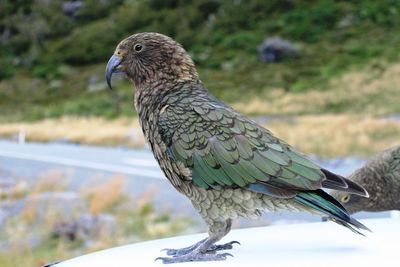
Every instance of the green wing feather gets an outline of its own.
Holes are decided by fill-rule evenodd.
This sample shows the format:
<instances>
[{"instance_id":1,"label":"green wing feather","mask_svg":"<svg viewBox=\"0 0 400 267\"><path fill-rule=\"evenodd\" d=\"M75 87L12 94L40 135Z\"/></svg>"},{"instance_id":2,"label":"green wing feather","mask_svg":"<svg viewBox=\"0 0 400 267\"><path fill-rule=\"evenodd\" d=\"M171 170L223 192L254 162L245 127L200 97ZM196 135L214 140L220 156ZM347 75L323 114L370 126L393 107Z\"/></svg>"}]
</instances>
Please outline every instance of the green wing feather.
<instances>
[{"instance_id":1,"label":"green wing feather","mask_svg":"<svg viewBox=\"0 0 400 267\"><path fill-rule=\"evenodd\" d=\"M294 190L314 190L322 187L321 182L326 178L319 167L302 155L295 151L288 145L275 137L267 130L242 116L226 106L208 103L195 105L185 112L175 112L174 106L168 108L168 112L164 112L160 117L160 121L168 121L167 118L172 118L180 125L174 131L168 144L168 151L175 160L182 161L186 167L192 170L192 180L198 187L217 189L223 187L247 187L248 189L261 192L264 188L265 192L283 197L292 196ZM161 124L161 132L167 132L162 128L170 125Z\"/></svg>"}]
</instances>

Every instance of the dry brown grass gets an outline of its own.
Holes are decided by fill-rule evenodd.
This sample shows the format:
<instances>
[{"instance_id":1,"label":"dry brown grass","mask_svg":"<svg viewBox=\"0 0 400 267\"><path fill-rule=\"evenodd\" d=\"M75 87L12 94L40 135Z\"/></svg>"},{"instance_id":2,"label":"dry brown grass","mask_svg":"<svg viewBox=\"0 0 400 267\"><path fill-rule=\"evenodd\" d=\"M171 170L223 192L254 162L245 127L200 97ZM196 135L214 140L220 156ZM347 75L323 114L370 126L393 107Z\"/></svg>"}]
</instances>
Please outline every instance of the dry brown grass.
<instances>
[{"instance_id":1,"label":"dry brown grass","mask_svg":"<svg viewBox=\"0 0 400 267\"><path fill-rule=\"evenodd\" d=\"M0 200L7 199L11 199L13 200L20 199L26 196L27 195L30 188L27 182L22 180L20 180L16 182L16 184L10 189L4 189L0 187Z\"/></svg>"},{"instance_id":2,"label":"dry brown grass","mask_svg":"<svg viewBox=\"0 0 400 267\"><path fill-rule=\"evenodd\" d=\"M38 214L38 209L40 201L40 197L43 192L62 192L66 190L68 186L69 181L68 176L65 172L59 170L54 169L45 172L38 176L37 181L34 185L29 188L24 189L25 194L10 195L9 199L15 199L17 195L20 198L25 197L26 204L22 212L22 216L23 220L29 224L35 221L39 215ZM56 215L52 216L48 216L47 219L52 218L47 222L50 223L56 220ZM52 213L51 205L47 208L46 212Z\"/></svg>"},{"instance_id":3,"label":"dry brown grass","mask_svg":"<svg viewBox=\"0 0 400 267\"><path fill-rule=\"evenodd\" d=\"M103 184L91 187L85 190L84 194L88 195L89 203L89 209L92 214L98 214L105 211L106 209L110 208L122 200L123 196L124 196L123 191L125 183L125 178L121 176L116 176L108 182Z\"/></svg>"},{"instance_id":4,"label":"dry brown grass","mask_svg":"<svg viewBox=\"0 0 400 267\"><path fill-rule=\"evenodd\" d=\"M56 169L52 170L49 170L45 172L39 176L37 181L34 185L32 191L33 193L50 192L54 192L65 191L69 182L68 175L63 171Z\"/></svg>"},{"instance_id":5,"label":"dry brown grass","mask_svg":"<svg viewBox=\"0 0 400 267\"><path fill-rule=\"evenodd\" d=\"M390 114L394 110L399 112L400 94L400 63L390 64L379 62L370 64L367 68L350 72L338 78L333 79L329 84L327 88L298 93L294 92L285 92L285 90L278 88L267 91L261 95L254 96L250 101L245 103L241 102L232 104L236 109L247 114L319 114L328 111L376 115Z\"/></svg>"},{"instance_id":6,"label":"dry brown grass","mask_svg":"<svg viewBox=\"0 0 400 267\"><path fill-rule=\"evenodd\" d=\"M277 136L308 154L313 154L323 157L330 157L350 155L370 155L381 151L389 147L400 143L400 122L392 121L370 116L344 114L340 115L324 114L326 115L317 115L295 116L290 119L272 121L264 126L271 130ZM49 120L44 122L30 123L25 123L29 140L42 141L50 141L64 137L69 138L73 135L72 141L79 143L102 145L119 144L143 148L144 140L136 119L120 119L109 121L97 118L69 118ZM12 124L0 126L0 136L10 132L14 129L18 129L18 126ZM135 140L129 139L124 136L133 129L138 133ZM43 185L43 187L51 186L54 181L46 181L51 184ZM51 130L56 127L66 131ZM89 129L102 129L96 131Z\"/></svg>"},{"instance_id":7,"label":"dry brown grass","mask_svg":"<svg viewBox=\"0 0 400 267\"><path fill-rule=\"evenodd\" d=\"M137 119L131 119L123 118L115 120L108 120L96 117L64 117L56 119L48 119L36 122L4 123L0 125L0 137L11 137L16 135L23 130L27 140L46 142L63 139L76 143L103 145L127 144L133 147L142 147L144 143L143 136Z\"/></svg>"},{"instance_id":8,"label":"dry brown grass","mask_svg":"<svg viewBox=\"0 0 400 267\"><path fill-rule=\"evenodd\" d=\"M36 207L37 207L37 199L33 197L26 202L26 206L24 208L22 212L22 220L28 224L32 224L37 218L38 214Z\"/></svg>"},{"instance_id":9,"label":"dry brown grass","mask_svg":"<svg viewBox=\"0 0 400 267\"><path fill-rule=\"evenodd\" d=\"M266 125L274 134L297 148L304 153L309 154L313 154L322 157L333 157L340 156L357 155L361 156L375 154L389 147L400 144L400 122L376 118L353 115L329 115L317 116L312 115L308 116L302 116L285 122L279 121L273 121Z\"/></svg>"}]
</instances>

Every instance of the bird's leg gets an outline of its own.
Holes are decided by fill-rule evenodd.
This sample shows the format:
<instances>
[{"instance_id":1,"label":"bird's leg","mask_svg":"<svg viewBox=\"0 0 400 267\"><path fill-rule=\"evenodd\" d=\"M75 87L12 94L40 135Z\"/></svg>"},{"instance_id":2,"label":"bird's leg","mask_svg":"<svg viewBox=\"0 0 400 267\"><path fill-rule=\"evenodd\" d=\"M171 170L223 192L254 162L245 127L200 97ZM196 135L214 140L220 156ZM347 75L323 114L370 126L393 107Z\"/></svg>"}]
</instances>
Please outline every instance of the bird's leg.
<instances>
[{"instance_id":1,"label":"bird's leg","mask_svg":"<svg viewBox=\"0 0 400 267\"><path fill-rule=\"evenodd\" d=\"M219 241L223 237L230 231L231 225L231 219L224 222L213 222L209 224L209 238L204 239L192 246L178 250L167 249L167 254L173 257L160 257L155 260L162 260L163 263L173 263L193 261L218 261L225 260L227 256L232 256L231 254L225 253L217 254L217 251L221 250L230 249L232 248L232 244L239 242L235 241L225 244L221 245L215 245L215 242Z\"/></svg>"}]
</instances>

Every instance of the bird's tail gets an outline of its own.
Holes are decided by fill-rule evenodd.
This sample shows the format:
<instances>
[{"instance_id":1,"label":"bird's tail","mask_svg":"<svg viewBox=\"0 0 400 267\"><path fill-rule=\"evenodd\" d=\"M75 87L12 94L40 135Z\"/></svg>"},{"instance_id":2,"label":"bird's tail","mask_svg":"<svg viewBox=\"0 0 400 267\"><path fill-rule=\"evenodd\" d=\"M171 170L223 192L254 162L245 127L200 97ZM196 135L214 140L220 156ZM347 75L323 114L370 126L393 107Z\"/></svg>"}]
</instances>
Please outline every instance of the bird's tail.
<instances>
[{"instance_id":1,"label":"bird's tail","mask_svg":"<svg viewBox=\"0 0 400 267\"><path fill-rule=\"evenodd\" d=\"M320 189L318 190L298 193L293 199L297 202L312 208L328 216L328 219L341 225L344 226L352 231L361 235L365 235L358 231L361 229L365 230L370 231L367 227L355 219L351 217L344 207L335 199L324 191Z\"/></svg>"}]
</instances>

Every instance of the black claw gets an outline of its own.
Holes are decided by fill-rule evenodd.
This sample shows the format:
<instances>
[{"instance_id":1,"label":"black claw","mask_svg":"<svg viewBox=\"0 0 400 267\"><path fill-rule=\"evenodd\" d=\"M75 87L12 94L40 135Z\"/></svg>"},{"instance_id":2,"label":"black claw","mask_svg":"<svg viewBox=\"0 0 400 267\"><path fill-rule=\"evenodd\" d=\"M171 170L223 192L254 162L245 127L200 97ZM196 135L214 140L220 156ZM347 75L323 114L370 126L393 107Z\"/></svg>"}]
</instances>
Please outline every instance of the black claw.
<instances>
[{"instance_id":1,"label":"black claw","mask_svg":"<svg viewBox=\"0 0 400 267\"><path fill-rule=\"evenodd\" d=\"M157 257L157 259L156 257L154 261L160 260L164 261L163 257Z\"/></svg>"},{"instance_id":2,"label":"black claw","mask_svg":"<svg viewBox=\"0 0 400 267\"><path fill-rule=\"evenodd\" d=\"M50 263L42 266L43 267L50 267L54 266L59 263L61 262L52 262L54 263Z\"/></svg>"},{"instance_id":3,"label":"black claw","mask_svg":"<svg viewBox=\"0 0 400 267\"><path fill-rule=\"evenodd\" d=\"M225 250L233 249L233 245L236 244L241 245L240 242L236 241L232 241L224 244L214 245L210 247L207 251L207 253L215 253L216 251Z\"/></svg>"},{"instance_id":4,"label":"black claw","mask_svg":"<svg viewBox=\"0 0 400 267\"><path fill-rule=\"evenodd\" d=\"M224 253L222 254L219 255L226 257L229 256L234 257L232 254L228 253Z\"/></svg>"}]
</instances>

